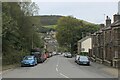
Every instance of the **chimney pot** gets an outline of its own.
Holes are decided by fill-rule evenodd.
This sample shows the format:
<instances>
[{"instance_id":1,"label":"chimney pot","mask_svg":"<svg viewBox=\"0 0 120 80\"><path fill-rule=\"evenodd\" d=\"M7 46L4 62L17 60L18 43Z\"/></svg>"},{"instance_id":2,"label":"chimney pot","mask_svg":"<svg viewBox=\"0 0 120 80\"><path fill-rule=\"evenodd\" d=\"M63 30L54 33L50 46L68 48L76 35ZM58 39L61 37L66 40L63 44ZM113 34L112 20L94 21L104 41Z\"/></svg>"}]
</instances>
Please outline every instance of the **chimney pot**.
<instances>
[{"instance_id":1,"label":"chimney pot","mask_svg":"<svg viewBox=\"0 0 120 80\"><path fill-rule=\"evenodd\" d=\"M106 19L110 18L108 17L107 15Z\"/></svg>"},{"instance_id":2,"label":"chimney pot","mask_svg":"<svg viewBox=\"0 0 120 80\"><path fill-rule=\"evenodd\" d=\"M120 22L120 14L115 14L114 16L113 14L114 20L115 23L118 19Z\"/></svg>"},{"instance_id":3,"label":"chimney pot","mask_svg":"<svg viewBox=\"0 0 120 80\"><path fill-rule=\"evenodd\" d=\"M104 28L104 24L100 24L100 29Z\"/></svg>"},{"instance_id":4,"label":"chimney pot","mask_svg":"<svg viewBox=\"0 0 120 80\"><path fill-rule=\"evenodd\" d=\"M111 24L111 20L107 15L106 23L106 27L109 27Z\"/></svg>"}]
</instances>

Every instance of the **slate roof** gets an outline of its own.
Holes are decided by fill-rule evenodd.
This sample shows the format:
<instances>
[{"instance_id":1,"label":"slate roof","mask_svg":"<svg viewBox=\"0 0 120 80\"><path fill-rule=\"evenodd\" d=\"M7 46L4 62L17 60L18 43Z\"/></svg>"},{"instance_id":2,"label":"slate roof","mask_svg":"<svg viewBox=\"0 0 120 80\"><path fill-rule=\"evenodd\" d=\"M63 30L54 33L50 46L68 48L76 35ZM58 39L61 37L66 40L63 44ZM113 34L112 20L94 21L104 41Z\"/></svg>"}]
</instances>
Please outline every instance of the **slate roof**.
<instances>
[{"instance_id":1,"label":"slate roof","mask_svg":"<svg viewBox=\"0 0 120 80\"><path fill-rule=\"evenodd\" d=\"M110 27L115 27L120 26L120 20L118 20L110 25L112 26Z\"/></svg>"}]
</instances>

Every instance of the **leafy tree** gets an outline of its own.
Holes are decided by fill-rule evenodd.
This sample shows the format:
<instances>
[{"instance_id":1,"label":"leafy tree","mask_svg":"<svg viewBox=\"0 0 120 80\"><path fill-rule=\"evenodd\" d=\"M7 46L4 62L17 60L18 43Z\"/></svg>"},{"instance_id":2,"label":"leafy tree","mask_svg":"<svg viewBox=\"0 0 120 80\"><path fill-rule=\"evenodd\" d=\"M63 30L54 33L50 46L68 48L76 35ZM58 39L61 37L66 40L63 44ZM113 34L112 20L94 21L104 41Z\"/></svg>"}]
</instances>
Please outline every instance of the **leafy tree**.
<instances>
[{"instance_id":1,"label":"leafy tree","mask_svg":"<svg viewBox=\"0 0 120 80\"><path fill-rule=\"evenodd\" d=\"M84 21L76 19L76 18L70 16L66 16L64 17L63 17L58 20L57 27L57 33L56 37L58 42L61 47L65 46L66 47L67 47L70 52L71 50L71 53L76 53L77 49L77 41L80 40L83 36L83 32L85 36L86 35L89 33L92 33L96 31L97 29L98 31L98 26L94 24L88 23Z\"/></svg>"},{"instance_id":2,"label":"leafy tree","mask_svg":"<svg viewBox=\"0 0 120 80\"><path fill-rule=\"evenodd\" d=\"M3 64L12 64L19 63L21 59L22 56L29 54L30 50L32 47L32 41L35 48L36 47L42 47L43 45L42 39L41 38L41 34L40 36L37 30L40 26L37 26L42 24L38 23L41 21L37 19L31 16L31 15L36 14L38 9L35 3L29 2L21 2L23 3L15 2L4 2L6 3L2 3L2 20L3 18L2 23L3 21L2 28L3 26L2 30L3 50L2 49L3 53ZM32 25L34 24L35 26Z\"/></svg>"}]
</instances>

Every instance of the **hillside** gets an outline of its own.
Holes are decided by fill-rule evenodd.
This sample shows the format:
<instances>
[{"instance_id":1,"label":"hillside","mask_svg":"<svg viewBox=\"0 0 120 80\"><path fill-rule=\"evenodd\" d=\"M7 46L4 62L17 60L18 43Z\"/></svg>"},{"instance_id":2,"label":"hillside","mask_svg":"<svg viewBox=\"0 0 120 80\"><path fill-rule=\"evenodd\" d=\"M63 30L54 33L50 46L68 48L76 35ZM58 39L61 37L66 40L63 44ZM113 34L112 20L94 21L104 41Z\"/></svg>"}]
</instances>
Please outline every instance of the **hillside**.
<instances>
[{"instance_id":1,"label":"hillside","mask_svg":"<svg viewBox=\"0 0 120 80\"><path fill-rule=\"evenodd\" d=\"M42 25L44 26L49 25L56 25L59 18L63 16L55 15L42 15L41 17L40 15L40 20Z\"/></svg>"},{"instance_id":2,"label":"hillside","mask_svg":"<svg viewBox=\"0 0 120 80\"><path fill-rule=\"evenodd\" d=\"M52 30L56 30L56 26L57 28L58 22L57 24L58 20L59 20L63 17L64 17L66 16L52 15L43 15L39 16L35 16L40 19L40 23L42 27L40 28L40 32L44 33ZM88 30L89 31L90 29L90 33L92 33L96 31L97 29L98 31L98 25L96 24L91 23L86 21L75 18L75 19L79 21L80 25L82 25L84 28L84 30Z\"/></svg>"}]
</instances>

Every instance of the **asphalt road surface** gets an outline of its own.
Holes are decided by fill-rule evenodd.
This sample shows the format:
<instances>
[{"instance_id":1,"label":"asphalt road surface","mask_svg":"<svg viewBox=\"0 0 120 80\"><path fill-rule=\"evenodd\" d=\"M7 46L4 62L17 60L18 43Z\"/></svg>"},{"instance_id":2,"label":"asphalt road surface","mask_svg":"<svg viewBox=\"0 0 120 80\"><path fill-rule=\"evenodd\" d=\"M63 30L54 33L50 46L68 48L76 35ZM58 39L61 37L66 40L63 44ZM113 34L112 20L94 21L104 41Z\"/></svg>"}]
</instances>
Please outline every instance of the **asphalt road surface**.
<instances>
[{"instance_id":1,"label":"asphalt road surface","mask_svg":"<svg viewBox=\"0 0 120 80\"><path fill-rule=\"evenodd\" d=\"M3 73L2 77L5 78L117 78L117 76L112 76L114 75L109 74L102 70L100 69L107 68L99 64L95 63L92 63L92 61L90 66L87 66L79 65L74 62L74 58L66 58L60 55L57 56L54 56L50 58L43 63L33 67L20 67L12 70L6 71L8 72Z\"/></svg>"}]
</instances>

